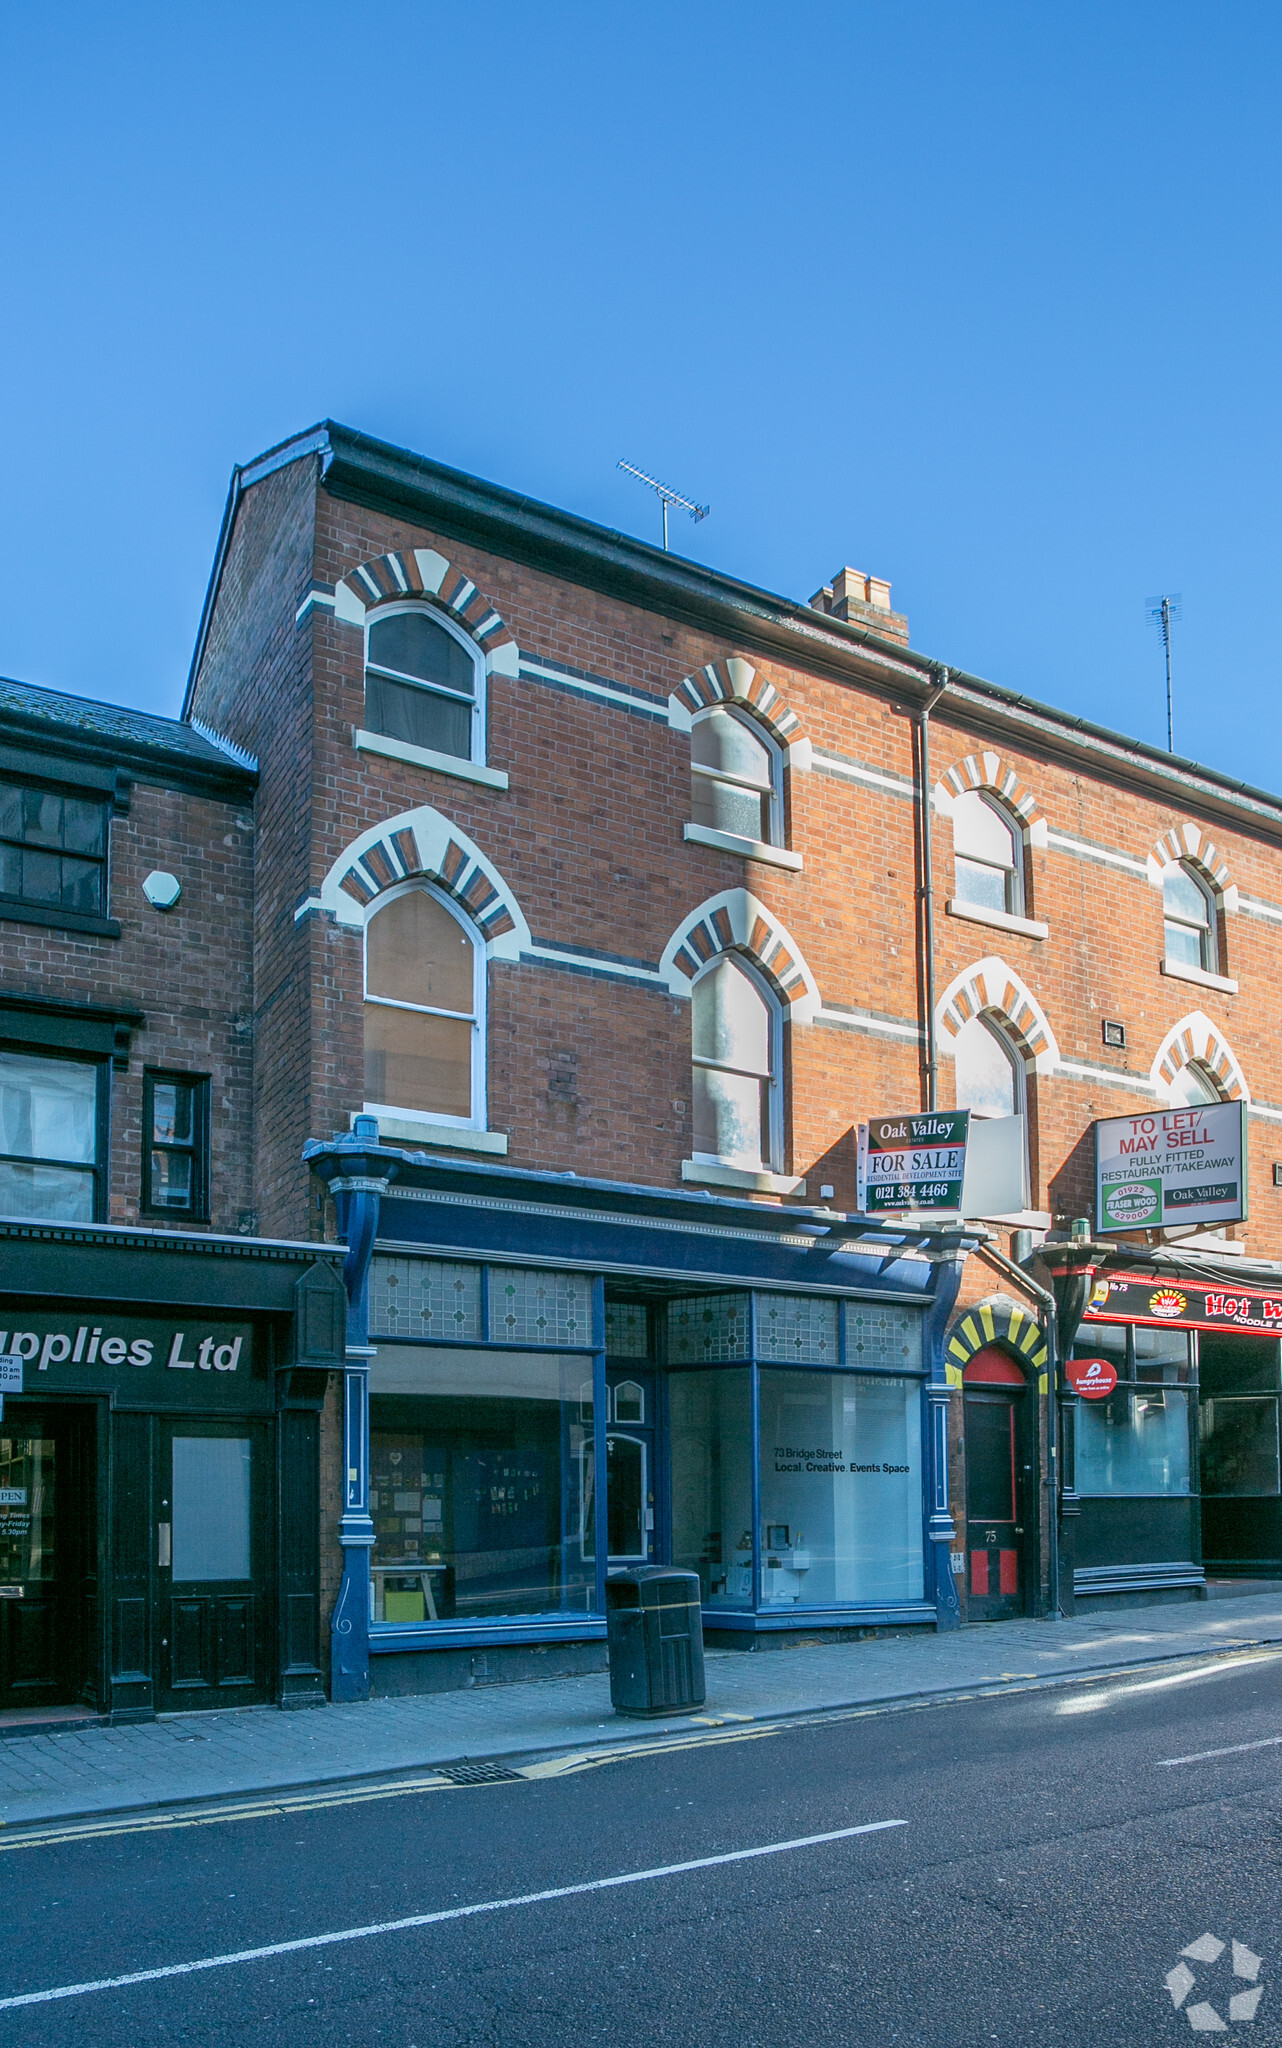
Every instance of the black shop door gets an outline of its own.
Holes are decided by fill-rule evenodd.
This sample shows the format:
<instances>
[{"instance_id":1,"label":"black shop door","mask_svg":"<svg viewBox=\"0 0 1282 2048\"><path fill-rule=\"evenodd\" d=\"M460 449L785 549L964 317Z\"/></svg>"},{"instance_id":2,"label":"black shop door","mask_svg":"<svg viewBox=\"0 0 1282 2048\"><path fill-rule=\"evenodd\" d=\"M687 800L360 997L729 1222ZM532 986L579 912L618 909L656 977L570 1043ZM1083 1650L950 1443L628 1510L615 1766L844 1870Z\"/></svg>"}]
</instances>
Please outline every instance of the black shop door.
<instances>
[{"instance_id":1,"label":"black shop door","mask_svg":"<svg viewBox=\"0 0 1282 2048\"><path fill-rule=\"evenodd\" d=\"M10 1396L0 1423L0 1711L16 1712L78 1703L87 1689L96 1604L92 1570L95 1554L92 1415L83 1410L47 1408Z\"/></svg>"},{"instance_id":2,"label":"black shop door","mask_svg":"<svg viewBox=\"0 0 1282 2048\"><path fill-rule=\"evenodd\" d=\"M248 1420L221 1421L161 1420L156 1468L157 1711L170 1712L252 1704L266 1698L266 1522L268 1485L266 1425Z\"/></svg>"},{"instance_id":3,"label":"black shop door","mask_svg":"<svg viewBox=\"0 0 1282 2048\"><path fill-rule=\"evenodd\" d=\"M992 1387L965 1387L965 1424L968 1618L975 1620L1006 1619L1026 1614L1024 1476L1021 1451L1023 1393Z\"/></svg>"}]
</instances>

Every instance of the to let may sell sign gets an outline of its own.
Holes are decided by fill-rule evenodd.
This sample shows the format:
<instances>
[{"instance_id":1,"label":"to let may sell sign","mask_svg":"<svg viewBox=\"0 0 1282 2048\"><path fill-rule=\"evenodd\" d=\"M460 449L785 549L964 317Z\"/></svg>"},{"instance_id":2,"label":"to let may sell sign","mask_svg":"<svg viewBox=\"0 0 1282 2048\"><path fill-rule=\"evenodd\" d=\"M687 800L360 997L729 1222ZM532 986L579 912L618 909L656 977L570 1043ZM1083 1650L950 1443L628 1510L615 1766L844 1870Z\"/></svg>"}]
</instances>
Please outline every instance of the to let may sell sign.
<instances>
[{"instance_id":1,"label":"to let may sell sign","mask_svg":"<svg viewBox=\"0 0 1282 2048\"><path fill-rule=\"evenodd\" d=\"M1230 1223L1247 1217L1246 1105L1242 1101L1176 1108L1143 1115L1104 1119L1096 1122L1096 1227L1100 1233Z\"/></svg>"},{"instance_id":2,"label":"to let may sell sign","mask_svg":"<svg viewBox=\"0 0 1282 2048\"><path fill-rule=\"evenodd\" d=\"M961 1211L970 1112L966 1110L875 1118L859 1128L858 1172L859 1180L858 1207L865 1215L904 1210Z\"/></svg>"}]
</instances>

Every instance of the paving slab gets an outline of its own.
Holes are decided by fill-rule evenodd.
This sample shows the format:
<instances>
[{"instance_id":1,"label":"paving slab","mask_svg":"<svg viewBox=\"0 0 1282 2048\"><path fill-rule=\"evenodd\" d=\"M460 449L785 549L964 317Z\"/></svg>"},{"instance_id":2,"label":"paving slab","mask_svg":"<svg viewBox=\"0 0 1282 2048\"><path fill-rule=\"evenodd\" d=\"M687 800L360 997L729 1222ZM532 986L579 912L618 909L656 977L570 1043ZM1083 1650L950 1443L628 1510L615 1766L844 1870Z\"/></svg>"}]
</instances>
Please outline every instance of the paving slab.
<instances>
[{"instance_id":1,"label":"paving slab","mask_svg":"<svg viewBox=\"0 0 1282 2048\"><path fill-rule=\"evenodd\" d=\"M1263 1594L1124 1610L1107 1618L979 1624L955 1631L707 1655L708 1702L699 1713L643 1722L613 1715L605 1673L292 1711L252 1708L162 1717L150 1723L12 1735L0 1742L0 1824L6 1826L374 1777L464 1759L501 1759L690 1734L723 1720L759 1721L1039 1682L1051 1684L1169 1660L1282 1642L1281 1588Z\"/></svg>"}]
</instances>

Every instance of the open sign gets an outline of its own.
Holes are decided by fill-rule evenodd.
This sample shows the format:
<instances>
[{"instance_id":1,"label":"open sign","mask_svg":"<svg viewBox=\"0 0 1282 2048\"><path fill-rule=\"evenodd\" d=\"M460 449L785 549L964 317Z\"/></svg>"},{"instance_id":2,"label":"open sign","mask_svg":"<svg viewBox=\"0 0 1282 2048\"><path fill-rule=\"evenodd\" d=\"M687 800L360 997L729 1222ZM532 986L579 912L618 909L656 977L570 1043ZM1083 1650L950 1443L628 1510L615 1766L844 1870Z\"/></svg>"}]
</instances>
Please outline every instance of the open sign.
<instances>
[{"instance_id":1,"label":"open sign","mask_svg":"<svg viewBox=\"0 0 1282 2048\"><path fill-rule=\"evenodd\" d=\"M1117 1371L1109 1361L1102 1359L1073 1359L1066 1364L1065 1371L1069 1383L1078 1394L1088 1398L1103 1398L1113 1391L1117 1383Z\"/></svg>"}]
</instances>

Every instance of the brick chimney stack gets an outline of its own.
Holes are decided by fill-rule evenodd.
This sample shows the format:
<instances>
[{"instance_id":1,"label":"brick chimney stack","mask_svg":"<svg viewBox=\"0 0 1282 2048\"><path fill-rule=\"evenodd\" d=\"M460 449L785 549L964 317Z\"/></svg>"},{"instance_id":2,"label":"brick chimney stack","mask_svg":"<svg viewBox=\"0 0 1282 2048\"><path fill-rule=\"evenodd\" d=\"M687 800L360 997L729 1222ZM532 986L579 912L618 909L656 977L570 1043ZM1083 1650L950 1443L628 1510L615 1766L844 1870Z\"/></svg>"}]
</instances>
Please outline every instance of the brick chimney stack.
<instances>
[{"instance_id":1,"label":"brick chimney stack","mask_svg":"<svg viewBox=\"0 0 1282 2048\"><path fill-rule=\"evenodd\" d=\"M823 586L810 600L811 607L843 620L863 626L885 637L907 645L909 640L908 622L905 616L892 611L890 598L891 584L883 579L866 575L849 567L843 567L830 584Z\"/></svg>"}]
</instances>

